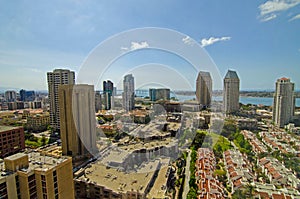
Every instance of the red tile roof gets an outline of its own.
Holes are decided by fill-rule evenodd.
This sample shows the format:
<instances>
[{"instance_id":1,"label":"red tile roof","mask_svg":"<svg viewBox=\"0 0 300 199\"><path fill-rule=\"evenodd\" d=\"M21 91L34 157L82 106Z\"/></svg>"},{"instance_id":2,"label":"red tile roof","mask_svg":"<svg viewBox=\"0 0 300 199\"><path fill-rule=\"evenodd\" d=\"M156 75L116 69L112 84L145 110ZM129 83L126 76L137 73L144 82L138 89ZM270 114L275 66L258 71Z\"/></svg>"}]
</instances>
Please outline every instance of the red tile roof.
<instances>
[{"instance_id":1,"label":"red tile roof","mask_svg":"<svg viewBox=\"0 0 300 199\"><path fill-rule=\"evenodd\" d=\"M279 79L285 81L288 80L289 80L289 78L283 77Z\"/></svg>"},{"instance_id":2,"label":"red tile roof","mask_svg":"<svg viewBox=\"0 0 300 199\"><path fill-rule=\"evenodd\" d=\"M273 199L285 199L285 197L283 193L281 194L277 194L273 193L272 195Z\"/></svg>"}]
</instances>

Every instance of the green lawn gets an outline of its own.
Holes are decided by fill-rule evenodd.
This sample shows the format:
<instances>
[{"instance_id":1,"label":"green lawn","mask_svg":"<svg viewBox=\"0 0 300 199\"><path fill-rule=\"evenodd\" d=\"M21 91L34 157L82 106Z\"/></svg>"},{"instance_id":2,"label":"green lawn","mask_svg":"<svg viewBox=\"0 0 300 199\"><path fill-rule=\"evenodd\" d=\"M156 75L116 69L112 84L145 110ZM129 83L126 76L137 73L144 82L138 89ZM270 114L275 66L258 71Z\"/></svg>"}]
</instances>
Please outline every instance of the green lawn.
<instances>
[{"instance_id":1,"label":"green lawn","mask_svg":"<svg viewBox=\"0 0 300 199\"><path fill-rule=\"evenodd\" d=\"M25 140L25 146L28 147L37 148L47 144L49 140L50 139L44 138L45 139L44 143L42 140L43 138L38 138L37 141L35 141Z\"/></svg>"},{"instance_id":2,"label":"green lawn","mask_svg":"<svg viewBox=\"0 0 300 199\"><path fill-rule=\"evenodd\" d=\"M219 135L215 133L209 133L208 136L209 134L212 138L213 142L213 147L217 147L218 145L221 146L223 152L224 151L225 151L232 148L232 146L231 146L229 141L221 135Z\"/></svg>"}]
</instances>

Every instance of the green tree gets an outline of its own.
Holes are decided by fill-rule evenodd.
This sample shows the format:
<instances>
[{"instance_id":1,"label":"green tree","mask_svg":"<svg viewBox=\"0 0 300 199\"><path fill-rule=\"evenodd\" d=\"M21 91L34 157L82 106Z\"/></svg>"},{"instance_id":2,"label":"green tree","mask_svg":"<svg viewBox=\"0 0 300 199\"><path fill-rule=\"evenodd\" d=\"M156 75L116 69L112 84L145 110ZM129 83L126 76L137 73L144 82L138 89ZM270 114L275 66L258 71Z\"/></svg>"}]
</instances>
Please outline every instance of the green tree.
<instances>
[{"instance_id":1,"label":"green tree","mask_svg":"<svg viewBox=\"0 0 300 199\"><path fill-rule=\"evenodd\" d=\"M187 199L197 199L197 191L192 187L190 187L190 189L187 195Z\"/></svg>"},{"instance_id":2,"label":"green tree","mask_svg":"<svg viewBox=\"0 0 300 199\"><path fill-rule=\"evenodd\" d=\"M201 147L205 138L207 134L205 131L196 131L196 134L192 143L192 146L196 148L194 149L197 149Z\"/></svg>"},{"instance_id":3,"label":"green tree","mask_svg":"<svg viewBox=\"0 0 300 199\"><path fill-rule=\"evenodd\" d=\"M42 136L41 140L41 144L42 146L47 144L47 140L48 141L46 137L44 136Z\"/></svg>"},{"instance_id":4,"label":"green tree","mask_svg":"<svg viewBox=\"0 0 300 199\"><path fill-rule=\"evenodd\" d=\"M247 184L245 187L245 191L244 191L246 196L248 197L246 198L253 198L253 197L255 193L255 188L252 184L248 183Z\"/></svg>"},{"instance_id":5,"label":"green tree","mask_svg":"<svg viewBox=\"0 0 300 199\"><path fill-rule=\"evenodd\" d=\"M234 120L232 119L228 119L226 120L225 120L223 128L221 134L222 135L230 139L231 138L232 134L236 133L238 130L237 126Z\"/></svg>"},{"instance_id":6,"label":"green tree","mask_svg":"<svg viewBox=\"0 0 300 199\"><path fill-rule=\"evenodd\" d=\"M247 198L244 192L240 189L239 189L235 191L233 195L232 193L232 199L247 199Z\"/></svg>"}]
</instances>

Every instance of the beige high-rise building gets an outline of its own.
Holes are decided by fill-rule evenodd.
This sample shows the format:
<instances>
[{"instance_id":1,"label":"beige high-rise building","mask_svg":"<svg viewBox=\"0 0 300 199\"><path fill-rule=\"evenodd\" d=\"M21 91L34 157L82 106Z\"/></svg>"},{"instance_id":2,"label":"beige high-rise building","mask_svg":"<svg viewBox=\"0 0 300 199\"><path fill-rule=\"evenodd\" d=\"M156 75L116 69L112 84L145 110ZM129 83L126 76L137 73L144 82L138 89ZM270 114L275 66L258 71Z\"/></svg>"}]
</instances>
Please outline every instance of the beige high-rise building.
<instances>
[{"instance_id":1,"label":"beige high-rise building","mask_svg":"<svg viewBox=\"0 0 300 199\"><path fill-rule=\"evenodd\" d=\"M273 121L277 126L282 127L287 124L291 121L294 114L295 105L294 88L294 83L290 82L290 79L286 78L281 78L276 81L276 85L274 97L273 108Z\"/></svg>"},{"instance_id":2,"label":"beige high-rise building","mask_svg":"<svg viewBox=\"0 0 300 199\"><path fill-rule=\"evenodd\" d=\"M236 71L228 70L228 71L225 77L224 78L223 100L223 104L225 113L231 113L235 112L239 110L239 95L240 81Z\"/></svg>"},{"instance_id":3,"label":"beige high-rise building","mask_svg":"<svg viewBox=\"0 0 300 199\"><path fill-rule=\"evenodd\" d=\"M134 82L134 78L132 74L129 74L125 76L123 82L123 91L122 95L123 103L123 107L126 111L130 111L134 109L135 107L135 91Z\"/></svg>"},{"instance_id":4,"label":"beige high-rise building","mask_svg":"<svg viewBox=\"0 0 300 199\"><path fill-rule=\"evenodd\" d=\"M62 198L67 198L74 199L73 173L72 168L72 158L66 157L51 157L35 152L30 152L29 154L19 153L15 154L4 159L4 162L0 163L2 174L0 177L0 198L15 199L19 198L21 199L42 198L40 199L51 198L55 199Z\"/></svg>"},{"instance_id":5,"label":"beige high-rise building","mask_svg":"<svg viewBox=\"0 0 300 199\"><path fill-rule=\"evenodd\" d=\"M95 99L94 86L90 85L80 84L78 85L60 85L59 88L60 121L60 126L62 146L62 151L63 155L69 155L74 157L78 156L82 156L92 154L96 152L96 130L95 107Z\"/></svg>"},{"instance_id":6,"label":"beige high-rise building","mask_svg":"<svg viewBox=\"0 0 300 199\"><path fill-rule=\"evenodd\" d=\"M212 80L209 72L200 71L198 74L198 76L196 82L196 94L197 100L202 107L208 107L211 105L212 91Z\"/></svg>"},{"instance_id":7,"label":"beige high-rise building","mask_svg":"<svg viewBox=\"0 0 300 199\"><path fill-rule=\"evenodd\" d=\"M53 129L55 130L59 130L60 128L60 119L59 110L60 112L58 101L58 89L59 85L62 85L75 84L75 73L72 71L64 69L56 69L52 72L48 72L47 75L48 89L50 105L50 123Z\"/></svg>"}]
</instances>

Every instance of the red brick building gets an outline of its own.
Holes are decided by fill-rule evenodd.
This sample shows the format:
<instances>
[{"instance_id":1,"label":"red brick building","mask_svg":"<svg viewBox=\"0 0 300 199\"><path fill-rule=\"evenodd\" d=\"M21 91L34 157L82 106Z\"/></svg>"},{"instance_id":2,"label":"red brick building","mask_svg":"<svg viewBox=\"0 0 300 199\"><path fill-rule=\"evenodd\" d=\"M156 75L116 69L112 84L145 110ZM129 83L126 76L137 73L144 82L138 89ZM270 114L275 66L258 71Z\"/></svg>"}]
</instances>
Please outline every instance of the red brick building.
<instances>
[{"instance_id":1,"label":"red brick building","mask_svg":"<svg viewBox=\"0 0 300 199\"><path fill-rule=\"evenodd\" d=\"M0 126L0 158L4 158L5 157L16 153L24 149L25 147L25 138L24 131L23 127L16 127L4 126Z\"/></svg>"}]
</instances>

